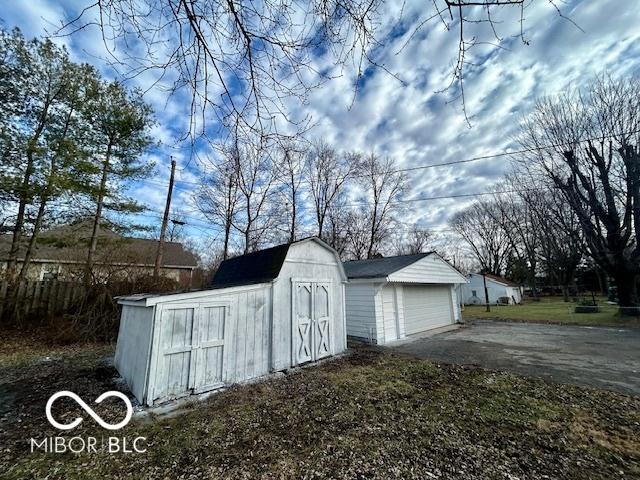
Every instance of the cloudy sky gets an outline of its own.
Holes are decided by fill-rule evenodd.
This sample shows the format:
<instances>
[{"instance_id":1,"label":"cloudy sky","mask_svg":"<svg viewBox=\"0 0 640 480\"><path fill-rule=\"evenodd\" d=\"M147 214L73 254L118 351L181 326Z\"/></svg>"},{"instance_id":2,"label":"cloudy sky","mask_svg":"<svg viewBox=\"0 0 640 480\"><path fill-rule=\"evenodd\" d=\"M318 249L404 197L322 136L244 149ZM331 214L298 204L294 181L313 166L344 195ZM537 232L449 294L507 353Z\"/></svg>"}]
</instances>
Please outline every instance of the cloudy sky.
<instances>
[{"instance_id":1,"label":"cloudy sky","mask_svg":"<svg viewBox=\"0 0 640 480\"><path fill-rule=\"evenodd\" d=\"M522 116L527 114L536 98L559 93L569 87L580 87L604 70L617 75L638 74L640 66L640 0L568 0L556 3L563 16L545 0L532 0L525 12L525 44L517 36L520 30L519 11L509 8L495 11L498 33L502 40L498 45L481 45L470 53L464 82L469 127L453 90L441 92L450 82L458 45L458 31L454 24L449 32L437 18L416 31L417 24L431 13L432 2L427 0L407 0L405 4L389 1L381 12L379 30L383 46L376 49L374 58L395 76L382 69L370 68L354 93L354 73L348 69L338 78L313 91L305 105L288 100L291 118L310 116L316 126L307 134L310 139L323 138L340 149L354 149L391 156L400 167L424 166L500 153L515 148L512 139ZM152 209L144 221L157 222L164 203L164 186L168 180L168 155L174 155L180 163L174 206L185 213L191 235L203 237L216 233L192 206L191 195L201 172L199 162L190 155L190 144L179 140L189 122L188 95L184 92L169 98L162 88L151 88L146 97L155 109L159 123L153 133L164 145L150 155L158 164L156 176L132 186L131 192ZM504 156L445 167L428 168L411 172L412 187L405 197L412 199L457 195L489 191L509 166ZM27 36L40 36L52 31L63 21L74 17L93 1L83 0L29 0L4 3L0 16L5 28L20 27ZM445 229L449 216L469 203L468 197L410 202L410 218L422 228ZM110 78L117 74L103 62L105 51L98 28L87 28L78 34L55 40L67 45L76 60L92 63ZM469 25L469 35L496 43L484 27ZM146 89L151 85L151 78L142 76L134 82ZM330 60L319 51L314 61L319 67Z\"/></svg>"}]
</instances>

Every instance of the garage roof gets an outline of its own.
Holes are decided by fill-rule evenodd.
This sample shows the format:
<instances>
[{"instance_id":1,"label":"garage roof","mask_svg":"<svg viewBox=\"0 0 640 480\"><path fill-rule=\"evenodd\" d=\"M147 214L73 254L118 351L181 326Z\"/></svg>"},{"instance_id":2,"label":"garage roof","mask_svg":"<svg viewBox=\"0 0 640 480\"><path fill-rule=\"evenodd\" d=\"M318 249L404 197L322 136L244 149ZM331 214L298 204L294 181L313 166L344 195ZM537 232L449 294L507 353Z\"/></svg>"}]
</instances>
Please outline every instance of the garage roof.
<instances>
[{"instance_id":1,"label":"garage roof","mask_svg":"<svg viewBox=\"0 0 640 480\"><path fill-rule=\"evenodd\" d=\"M344 262L344 267L348 278L352 279L359 278L376 278L385 277L412 264L417 261L432 254L433 252L422 253L398 256Z\"/></svg>"}]
</instances>

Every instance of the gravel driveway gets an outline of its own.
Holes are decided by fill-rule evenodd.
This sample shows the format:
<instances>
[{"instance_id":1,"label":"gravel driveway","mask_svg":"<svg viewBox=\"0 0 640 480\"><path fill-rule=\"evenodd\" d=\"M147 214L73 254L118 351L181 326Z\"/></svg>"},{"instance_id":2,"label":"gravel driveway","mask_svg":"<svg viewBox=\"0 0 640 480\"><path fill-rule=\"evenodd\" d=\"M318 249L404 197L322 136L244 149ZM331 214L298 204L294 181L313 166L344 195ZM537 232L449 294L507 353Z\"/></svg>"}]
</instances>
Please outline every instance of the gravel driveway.
<instances>
[{"instance_id":1,"label":"gravel driveway","mask_svg":"<svg viewBox=\"0 0 640 480\"><path fill-rule=\"evenodd\" d=\"M570 326L482 321L476 321L464 328L392 347L395 351L443 363L464 364L473 364L492 369L507 370L526 375L548 378L558 382L600 387L624 393L640 396L640 329Z\"/></svg>"}]
</instances>

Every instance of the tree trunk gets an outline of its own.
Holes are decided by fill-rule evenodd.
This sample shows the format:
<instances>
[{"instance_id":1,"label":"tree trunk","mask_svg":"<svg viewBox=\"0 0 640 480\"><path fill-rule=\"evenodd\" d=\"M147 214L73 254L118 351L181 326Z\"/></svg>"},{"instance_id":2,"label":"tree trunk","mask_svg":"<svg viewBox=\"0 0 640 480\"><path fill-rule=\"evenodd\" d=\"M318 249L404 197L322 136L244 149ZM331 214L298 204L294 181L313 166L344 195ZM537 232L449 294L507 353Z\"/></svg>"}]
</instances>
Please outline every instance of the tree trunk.
<instances>
[{"instance_id":1,"label":"tree trunk","mask_svg":"<svg viewBox=\"0 0 640 480\"><path fill-rule=\"evenodd\" d=\"M7 280L11 283L13 283L17 266L17 260L22 238L22 233L24 226L24 221L26 209L28 203L31 174L33 174L34 166L33 152L27 152L27 164L24 175L20 193L18 209L15 223L13 231L12 241L10 250L8 254L6 274Z\"/></svg>"},{"instance_id":2,"label":"tree trunk","mask_svg":"<svg viewBox=\"0 0 640 480\"><path fill-rule=\"evenodd\" d=\"M633 315L637 314L638 310L637 308L627 309L629 307L639 307L637 287L638 275L634 272L620 271L613 275L617 288L618 299L619 306L622 307L620 311L622 315L628 314Z\"/></svg>"},{"instance_id":3,"label":"tree trunk","mask_svg":"<svg viewBox=\"0 0 640 480\"><path fill-rule=\"evenodd\" d=\"M228 257L228 253L230 236L231 226L231 222L227 220L225 226L224 242L223 251L223 260L226 260Z\"/></svg>"},{"instance_id":4,"label":"tree trunk","mask_svg":"<svg viewBox=\"0 0 640 480\"><path fill-rule=\"evenodd\" d=\"M296 237L295 233L296 231L296 220L297 222L296 215L296 192L294 189L292 192L292 211L291 228L290 232L289 241L291 243L295 241Z\"/></svg>"},{"instance_id":5,"label":"tree trunk","mask_svg":"<svg viewBox=\"0 0 640 480\"><path fill-rule=\"evenodd\" d=\"M48 95L42 110L38 125L33 135L29 140L26 150L27 161L19 198L18 210L14 227L11 247L7 259L7 265L6 274L7 280L11 283L15 274L17 263L17 259L22 238L22 231L24 227L24 220L26 209L29 199L29 195L31 176L34 172L34 155L38 141L43 133L48 115L48 111L51 104L51 100Z\"/></svg>"},{"instance_id":6,"label":"tree trunk","mask_svg":"<svg viewBox=\"0 0 640 480\"><path fill-rule=\"evenodd\" d=\"M21 269L18 276L18 284L27 278L28 270L34 251L36 242L41 229L48 201L53 192L55 173L56 175L56 163L61 153L62 140L66 139L70 123L74 110L73 106L68 112L61 138L59 141L59 146L55 154L51 157L49 174L46 186L40 198L40 202L34 225L33 231L28 243Z\"/></svg>"},{"instance_id":7,"label":"tree trunk","mask_svg":"<svg viewBox=\"0 0 640 480\"><path fill-rule=\"evenodd\" d=\"M24 257L22 266L17 279L18 283L26 279L29 267L35 247L36 241L41 229L47 202L46 196L42 196L36 218L34 224L33 231L30 237Z\"/></svg>"},{"instance_id":8,"label":"tree trunk","mask_svg":"<svg viewBox=\"0 0 640 480\"><path fill-rule=\"evenodd\" d=\"M97 247L98 236L100 229L100 223L102 216L107 179L108 179L110 157L112 149L111 142L107 148L105 159L103 165L102 175L97 200L96 212L94 218L92 233L90 241L86 265L85 266L84 283L88 288L92 283L94 260L95 254Z\"/></svg>"}]
</instances>

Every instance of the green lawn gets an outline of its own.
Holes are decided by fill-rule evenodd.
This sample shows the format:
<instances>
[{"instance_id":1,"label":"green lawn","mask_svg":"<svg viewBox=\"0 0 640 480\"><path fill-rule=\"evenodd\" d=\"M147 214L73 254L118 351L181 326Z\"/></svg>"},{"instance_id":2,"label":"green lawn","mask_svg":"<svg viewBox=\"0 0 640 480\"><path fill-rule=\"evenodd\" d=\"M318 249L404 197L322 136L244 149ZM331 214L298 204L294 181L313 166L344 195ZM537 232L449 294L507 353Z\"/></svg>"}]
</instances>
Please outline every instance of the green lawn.
<instances>
[{"instance_id":1,"label":"green lawn","mask_svg":"<svg viewBox=\"0 0 640 480\"><path fill-rule=\"evenodd\" d=\"M45 420L44 405L52 393L66 388L89 402L103 392L116 387L100 365L112 347L95 345L58 349L52 357L43 361L40 349L15 338L7 343L30 354L13 357L8 350L0 350L0 433L2 440L0 477L12 479L203 478L359 478L526 479L530 478L591 479L640 478L640 398L611 392L552 383L478 368L442 365L367 349L358 350L354 354L263 382L231 388L193 406L189 411L172 418L133 421L116 435L147 438L147 453L47 454L28 450L28 437L109 435L72 402L58 404L55 417L69 420L82 415L86 420L69 432L55 431ZM113 422L123 417L120 405L107 402L93 406L101 418Z\"/></svg>"},{"instance_id":2,"label":"green lawn","mask_svg":"<svg viewBox=\"0 0 640 480\"><path fill-rule=\"evenodd\" d=\"M604 298L597 299L600 312L594 313L574 313L575 303L571 302L564 302L562 298L552 297L543 298L538 302L534 302L527 298L522 305L490 306L491 312L486 312L486 306L466 306L463 312L463 319L484 319L562 324L570 324L594 326L598 325L605 326L640 326L640 317L620 317L617 312L617 306L607 304Z\"/></svg>"}]
</instances>

